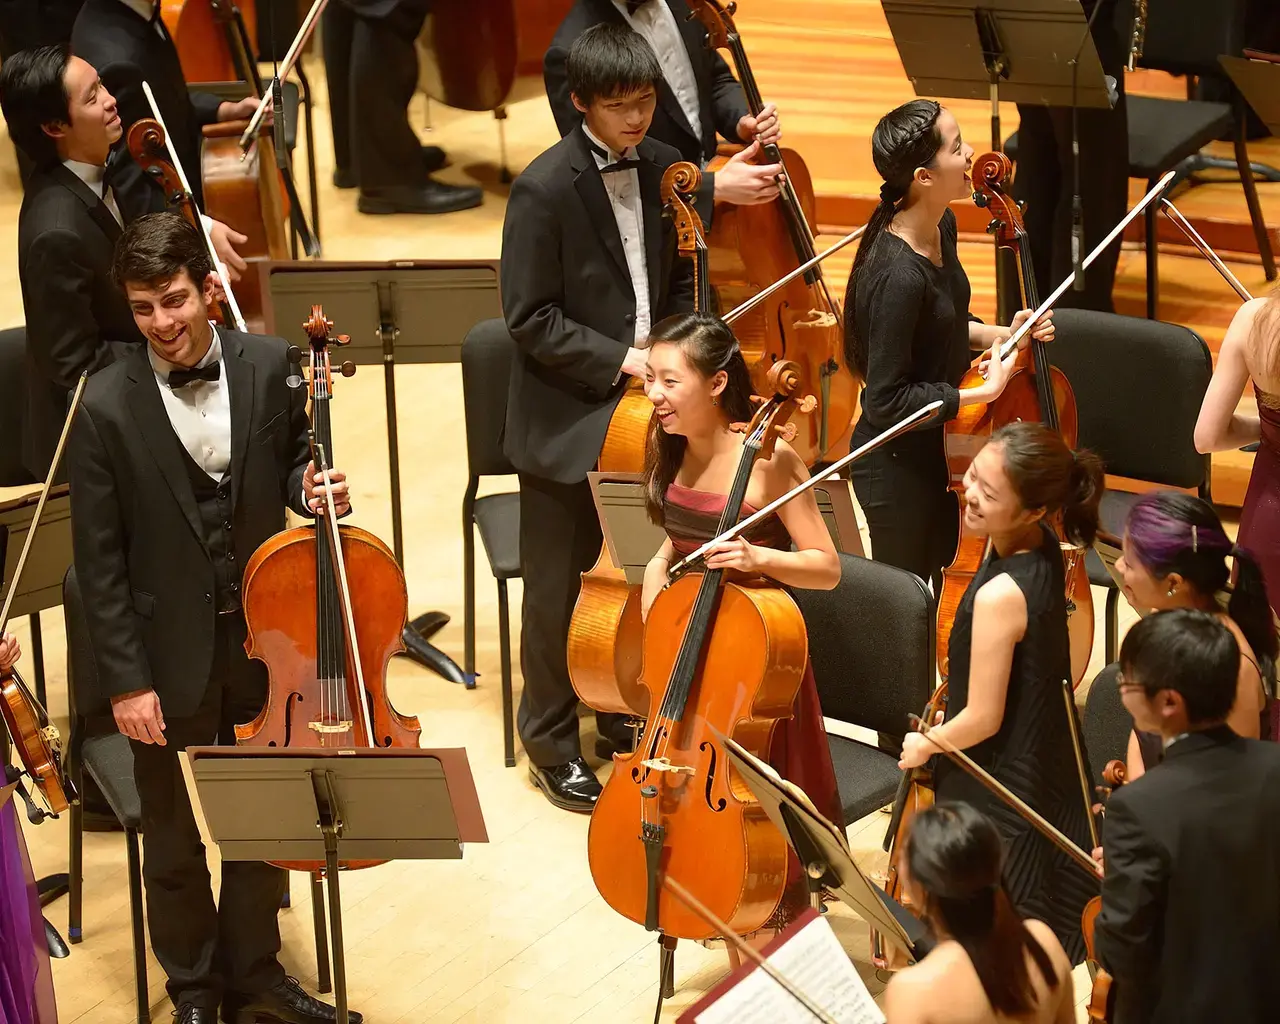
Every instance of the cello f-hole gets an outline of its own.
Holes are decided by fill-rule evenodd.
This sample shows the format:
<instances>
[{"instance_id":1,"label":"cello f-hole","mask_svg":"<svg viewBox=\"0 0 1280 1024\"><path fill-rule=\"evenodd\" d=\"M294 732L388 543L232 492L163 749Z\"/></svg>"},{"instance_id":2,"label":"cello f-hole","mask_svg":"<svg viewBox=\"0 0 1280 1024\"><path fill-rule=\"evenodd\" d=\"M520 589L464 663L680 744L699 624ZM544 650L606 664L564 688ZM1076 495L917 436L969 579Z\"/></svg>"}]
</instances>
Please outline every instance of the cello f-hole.
<instances>
[{"instance_id":1,"label":"cello f-hole","mask_svg":"<svg viewBox=\"0 0 1280 1024\"><path fill-rule=\"evenodd\" d=\"M706 779L705 790L705 801L709 809L717 813L724 811L728 805L727 799L723 797L714 798L712 792L718 779L717 770L719 760L717 747L711 741L704 741L700 746L700 751L709 755L705 775Z\"/></svg>"}]
</instances>

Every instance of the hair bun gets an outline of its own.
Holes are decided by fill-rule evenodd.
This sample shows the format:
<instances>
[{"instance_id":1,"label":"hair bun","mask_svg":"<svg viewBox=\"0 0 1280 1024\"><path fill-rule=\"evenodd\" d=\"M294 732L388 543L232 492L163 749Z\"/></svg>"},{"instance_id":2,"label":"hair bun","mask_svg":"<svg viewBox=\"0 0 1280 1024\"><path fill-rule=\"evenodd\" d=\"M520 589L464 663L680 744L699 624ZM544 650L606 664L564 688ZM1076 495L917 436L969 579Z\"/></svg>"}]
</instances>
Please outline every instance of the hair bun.
<instances>
[{"instance_id":1,"label":"hair bun","mask_svg":"<svg viewBox=\"0 0 1280 1024\"><path fill-rule=\"evenodd\" d=\"M880 191L880 202L890 205L895 205L906 197L907 189L887 181L882 184Z\"/></svg>"}]
</instances>

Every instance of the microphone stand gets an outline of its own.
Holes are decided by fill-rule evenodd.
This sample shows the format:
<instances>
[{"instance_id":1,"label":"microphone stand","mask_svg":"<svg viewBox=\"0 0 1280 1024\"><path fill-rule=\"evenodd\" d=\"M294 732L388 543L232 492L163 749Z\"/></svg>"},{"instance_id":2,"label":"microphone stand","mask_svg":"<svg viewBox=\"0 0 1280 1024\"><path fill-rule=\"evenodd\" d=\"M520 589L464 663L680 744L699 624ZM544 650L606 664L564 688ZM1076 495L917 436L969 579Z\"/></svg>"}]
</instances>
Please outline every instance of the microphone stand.
<instances>
[{"instance_id":1,"label":"microphone stand","mask_svg":"<svg viewBox=\"0 0 1280 1024\"><path fill-rule=\"evenodd\" d=\"M1079 60L1086 43L1091 36L1094 24L1105 0L1096 0L1075 53L1069 63L1072 69L1071 102L1072 136L1072 175L1073 179L1071 253L1074 292L1084 292L1086 285L1083 265L1081 261L1084 249L1083 215L1080 182L1078 103L1078 70Z\"/></svg>"}]
</instances>

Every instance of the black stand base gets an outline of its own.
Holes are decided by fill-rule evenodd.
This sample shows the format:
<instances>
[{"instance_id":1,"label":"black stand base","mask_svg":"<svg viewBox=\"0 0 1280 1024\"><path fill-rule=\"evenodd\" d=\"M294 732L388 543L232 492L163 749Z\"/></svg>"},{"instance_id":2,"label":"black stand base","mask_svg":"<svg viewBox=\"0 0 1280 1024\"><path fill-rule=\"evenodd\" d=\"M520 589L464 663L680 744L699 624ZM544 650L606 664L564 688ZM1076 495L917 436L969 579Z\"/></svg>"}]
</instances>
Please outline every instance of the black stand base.
<instances>
[{"instance_id":1,"label":"black stand base","mask_svg":"<svg viewBox=\"0 0 1280 1024\"><path fill-rule=\"evenodd\" d=\"M1187 158L1176 169L1176 175L1170 187L1170 192L1184 181L1190 180L1202 171L1211 170L1226 171L1238 175L1239 169L1234 159L1215 157L1200 153ZM1251 162L1249 166L1251 174L1258 180L1274 183L1280 181L1280 169L1257 162Z\"/></svg>"},{"instance_id":2,"label":"black stand base","mask_svg":"<svg viewBox=\"0 0 1280 1024\"><path fill-rule=\"evenodd\" d=\"M660 956L659 973L659 993L655 1009L654 1024L659 1024L662 1010L665 1000L674 997L674 954L678 940L665 935L659 935Z\"/></svg>"},{"instance_id":3,"label":"black stand base","mask_svg":"<svg viewBox=\"0 0 1280 1024\"><path fill-rule=\"evenodd\" d=\"M430 611L418 616L410 622L403 632L402 639L406 648L405 654L413 660L451 682L464 685L468 689L474 689L476 685L474 676L466 674L450 657L430 643L429 639L451 620L447 614L439 611Z\"/></svg>"}]
</instances>

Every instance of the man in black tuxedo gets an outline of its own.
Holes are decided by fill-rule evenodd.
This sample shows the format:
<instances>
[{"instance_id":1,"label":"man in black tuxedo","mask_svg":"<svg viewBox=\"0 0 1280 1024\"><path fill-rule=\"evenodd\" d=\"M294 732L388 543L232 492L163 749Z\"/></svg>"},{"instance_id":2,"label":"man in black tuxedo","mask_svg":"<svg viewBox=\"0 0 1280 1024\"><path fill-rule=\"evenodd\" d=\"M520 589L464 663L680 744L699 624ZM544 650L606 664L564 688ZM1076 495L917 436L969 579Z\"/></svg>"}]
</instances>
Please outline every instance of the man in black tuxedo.
<instances>
[{"instance_id":1,"label":"man in black tuxedo","mask_svg":"<svg viewBox=\"0 0 1280 1024\"><path fill-rule=\"evenodd\" d=\"M711 223L713 202L747 205L772 201L778 194L779 164L753 164L761 149L753 143L776 144L782 136L775 105L767 104L758 118L750 116L743 90L722 55L707 46L707 32L700 22L691 19L685 0L577 0L559 27L544 58L544 83L559 131L565 136L582 122L582 114L572 102L567 72L567 54L586 28L598 24L626 26L642 36L657 56L662 73L658 86L658 102L648 137L679 149L681 158L702 167L717 153L717 133L729 142L749 144L718 172L705 174L695 204L704 226Z\"/></svg>"},{"instance_id":2,"label":"man in black tuxedo","mask_svg":"<svg viewBox=\"0 0 1280 1024\"><path fill-rule=\"evenodd\" d=\"M334 1009L306 994L280 965L277 913L285 888L285 872L262 863L223 862L220 904L215 907L202 846L176 754L189 745L234 742L234 725L252 721L266 699L266 666L247 660L240 590L241 569L258 546L285 526L285 505L306 516L320 508L324 488L309 461L304 394L286 384L290 372L285 341L215 328L208 320L217 282L200 233L175 213L156 213L131 222L121 237L113 268L146 343L90 379L68 445L74 557L101 690L110 699L118 729L131 738L145 845L144 868L152 949L165 970L180 1024L215 1024L220 1000L225 1020L320 1024L335 1020ZM349 508L344 476L330 472L339 515Z\"/></svg>"},{"instance_id":3,"label":"man in black tuxedo","mask_svg":"<svg viewBox=\"0 0 1280 1024\"><path fill-rule=\"evenodd\" d=\"M1275 1020L1280 1006L1280 792L1280 744L1238 737L1224 722L1235 697L1241 652L1232 633L1211 613L1179 609L1158 613L1138 622L1125 638L1120 657L1122 698L1138 729L1157 732L1165 739L1165 757L1159 766L1114 792L1108 803L1104 836L1105 874L1095 940L1099 959L1115 980L1116 1024L1229 1021L1233 1024L1259 1024Z\"/></svg>"},{"instance_id":4,"label":"man in black tuxedo","mask_svg":"<svg viewBox=\"0 0 1280 1024\"><path fill-rule=\"evenodd\" d=\"M88 62L68 57L65 47L50 47L10 55L0 67L0 101L12 138L37 169L25 191L18 224L18 268L26 319L26 381L22 437L24 466L38 480L46 476L66 414L68 394L82 372L100 370L122 352L143 342L126 302L109 277L113 248L126 218L161 206L164 198L151 182L137 180L124 192L105 181L107 155L122 133L115 101Z\"/></svg>"},{"instance_id":5,"label":"man in black tuxedo","mask_svg":"<svg viewBox=\"0 0 1280 1024\"><path fill-rule=\"evenodd\" d=\"M557 807L589 813L601 789L581 755L574 693L566 667L566 639L582 573L593 564L601 549L601 530L586 476L598 459L611 416L629 377L644 374L649 327L668 315L693 309L693 285L690 261L675 259L672 227L662 216L660 182L664 169L681 158L677 150L644 136L654 113L660 69L645 42L622 25L596 25L583 34L569 54L568 73L574 101L585 116L583 124L534 160L513 184L504 224L501 279L505 320L518 349L511 378L503 444L520 477L520 546L524 590L521 655L524 684L517 722L535 783ZM615 716L596 716L602 738L617 748L629 742Z\"/></svg>"},{"instance_id":6,"label":"man in black tuxedo","mask_svg":"<svg viewBox=\"0 0 1280 1024\"><path fill-rule=\"evenodd\" d=\"M451 212L479 206L483 197L480 187L450 185L429 177L445 163L445 153L436 146L422 146L409 122L407 108L418 87L417 38L430 11L432 0L337 0L326 7L322 36L335 154L334 185L340 188L360 187L357 208L365 214L417 213L426 214Z\"/></svg>"}]
</instances>

